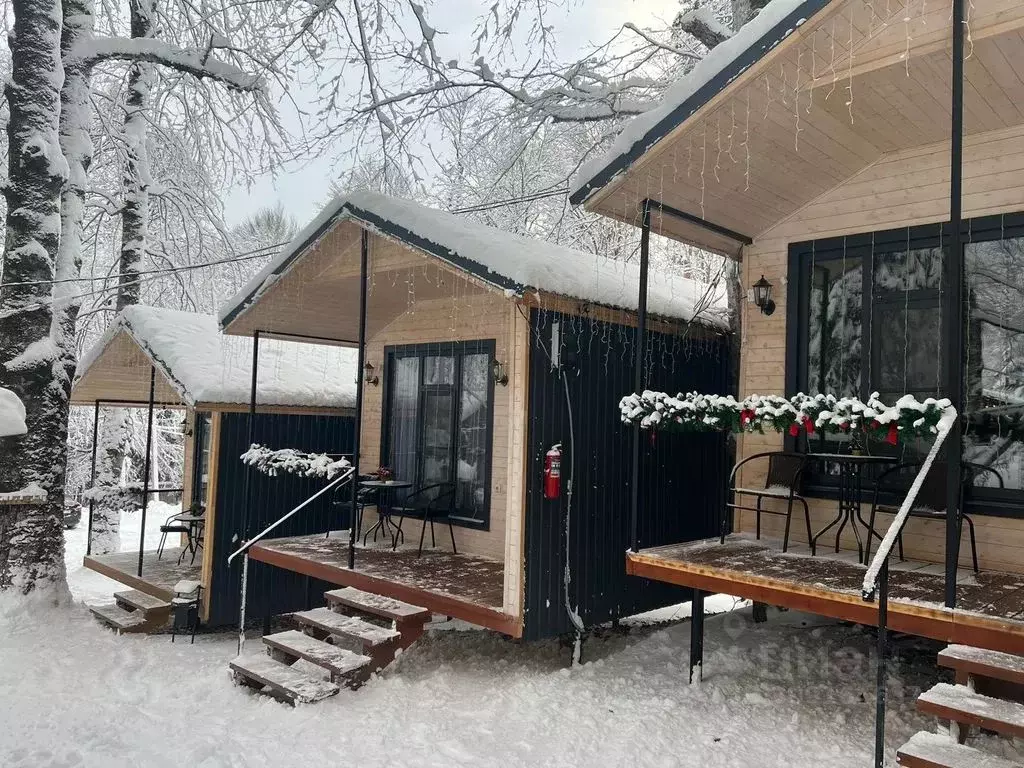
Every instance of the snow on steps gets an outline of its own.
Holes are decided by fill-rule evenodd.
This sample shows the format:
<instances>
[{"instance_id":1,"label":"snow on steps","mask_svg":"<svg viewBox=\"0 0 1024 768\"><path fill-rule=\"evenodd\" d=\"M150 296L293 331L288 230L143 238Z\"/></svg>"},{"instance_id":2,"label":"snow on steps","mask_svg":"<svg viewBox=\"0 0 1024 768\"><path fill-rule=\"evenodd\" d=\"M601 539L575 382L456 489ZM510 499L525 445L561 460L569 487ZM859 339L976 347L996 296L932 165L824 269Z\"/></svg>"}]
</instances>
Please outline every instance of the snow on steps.
<instances>
[{"instance_id":1,"label":"snow on steps","mask_svg":"<svg viewBox=\"0 0 1024 768\"><path fill-rule=\"evenodd\" d=\"M352 587L347 587L326 592L325 597L328 603L334 607L342 607L355 610L401 624L413 621L425 622L430 620L431 612L427 609L412 605L393 598L363 591Z\"/></svg>"},{"instance_id":2,"label":"snow on steps","mask_svg":"<svg viewBox=\"0 0 1024 768\"><path fill-rule=\"evenodd\" d=\"M276 660L267 655L238 656L229 665L236 683L264 692L294 705L301 703L312 703L337 694L340 689L336 683L315 678Z\"/></svg>"},{"instance_id":3,"label":"snow on steps","mask_svg":"<svg viewBox=\"0 0 1024 768\"><path fill-rule=\"evenodd\" d=\"M127 611L116 603L108 603L88 606L93 615L100 621L118 632L145 632L148 628L147 616L141 611Z\"/></svg>"},{"instance_id":4,"label":"snow on steps","mask_svg":"<svg viewBox=\"0 0 1024 768\"><path fill-rule=\"evenodd\" d=\"M897 751L898 764L907 768L1021 768L1021 764L998 757L958 743L947 734L919 732Z\"/></svg>"},{"instance_id":5,"label":"snow on steps","mask_svg":"<svg viewBox=\"0 0 1024 768\"><path fill-rule=\"evenodd\" d=\"M300 623L317 630L360 644L365 648L371 649L393 643L400 638L400 632L373 624L356 617L346 616L335 612L328 608L318 608L296 613L292 616Z\"/></svg>"},{"instance_id":6,"label":"snow on steps","mask_svg":"<svg viewBox=\"0 0 1024 768\"><path fill-rule=\"evenodd\" d=\"M117 604L126 610L143 612L145 614L157 613L163 611L170 612L171 603L138 590L127 590L114 593L114 598Z\"/></svg>"},{"instance_id":7,"label":"snow on steps","mask_svg":"<svg viewBox=\"0 0 1024 768\"><path fill-rule=\"evenodd\" d=\"M350 682L355 683L360 682L359 673L369 667L371 663L370 657L335 646L294 630L289 630L263 637L263 641L271 656L284 663L292 663L298 659L303 659L324 668L330 672L334 683Z\"/></svg>"},{"instance_id":8,"label":"snow on steps","mask_svg":"<svg viewBox=\"0 0 1024 768\"><path fill-rule=\"evenodd\" d=\"M966 686L940 683L920 695L918 702L919 711L943 719L987 729L1007 736L1024 737L1024 705L1018 703L990 697L976 693Z\"/></svg>"},{"instance_id":9,"label":"snow on steps","mask_svg":"<svg viewBox=\"0 0 1024 768\"><path fill-rule=\"evenodd\" d=\"M951 645L939 653L938 658L939 665L967 673L969 675L1024 685L1024 657L1006 653L962 645Z\"/></svg>"}]
</instances>

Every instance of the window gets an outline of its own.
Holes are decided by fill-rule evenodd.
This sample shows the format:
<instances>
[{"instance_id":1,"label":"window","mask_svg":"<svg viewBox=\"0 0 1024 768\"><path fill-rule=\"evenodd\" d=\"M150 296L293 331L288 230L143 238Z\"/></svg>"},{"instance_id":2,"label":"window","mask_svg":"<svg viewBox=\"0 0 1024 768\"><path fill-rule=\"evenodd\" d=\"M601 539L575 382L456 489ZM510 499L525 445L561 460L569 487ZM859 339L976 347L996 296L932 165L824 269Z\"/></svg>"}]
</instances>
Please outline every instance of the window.
<instances>
[{"instance_id":1,"label":"window","mask_svg":"<svg viewBox=\"0 0 1024 768\"><path fill-rule=\"evenodd\" d=\"M194 507L205 510L206 504L210 470L210 448L211 414L207 412L195 413L194 428L194 446L192 496L191 502Z\"/></svg>"},{"instance_id":2,"label":"window","mask_svg":"<svg viewBox=\"0 0 1024 768\"><path fill-rule=\"evenodd\" d=\"M451 484L454 488L455 521L464 525L487 529L489 522L491 445L493 424L493 383L491 368L494 352L494 340L386 347L385 377L384 458L398 480L411 480L416 488L430 485Z\"/></svg>"},{"instance_id":3,"label":"window","mask_svg":"<svg viewBox=\"0 0 1024 768\"><path fill-rule=\"evenodd\" d=\"M864 398L876 390L887 403L907 392L921 398L945 395L946 321L942 313L944 240L949 238L948 226L934 225L795 244L790 249L787 385L790 392L827 392ZM955 363L963 374L964 431L961 450L972 485L966 501L975 511L1024 516L1024 214L981 218L966 222L962 285L957 288L963 331L963 357ZM816 450L838 450L846 437L816 435L809 446ZM898 447L906 461L920 457L931 441ZM830 478L809 475L810 484L824 490L830 485Z\"/></svg>"}]
</instances>

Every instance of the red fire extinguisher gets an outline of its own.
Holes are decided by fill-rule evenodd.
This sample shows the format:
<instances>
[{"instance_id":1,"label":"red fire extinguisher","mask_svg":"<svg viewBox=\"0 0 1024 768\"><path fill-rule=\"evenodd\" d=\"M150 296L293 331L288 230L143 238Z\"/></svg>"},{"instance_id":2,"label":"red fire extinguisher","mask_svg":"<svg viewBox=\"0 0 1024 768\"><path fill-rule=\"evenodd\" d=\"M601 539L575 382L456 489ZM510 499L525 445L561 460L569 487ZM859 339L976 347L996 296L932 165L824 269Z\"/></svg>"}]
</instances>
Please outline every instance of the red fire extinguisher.
<instances>
[{"instance_id":1,"label":"red fire extinguisher","mask_svg":"<svg viewBox=\"0 0 1024 768\"><path fill-rule=\"evenodd\" d=\"M561 444L559 443L552 446L547 452L545 456L544 473L544 497L547 499L556 499L560 497L561 481Z\"/></svg>"}]
</instances>

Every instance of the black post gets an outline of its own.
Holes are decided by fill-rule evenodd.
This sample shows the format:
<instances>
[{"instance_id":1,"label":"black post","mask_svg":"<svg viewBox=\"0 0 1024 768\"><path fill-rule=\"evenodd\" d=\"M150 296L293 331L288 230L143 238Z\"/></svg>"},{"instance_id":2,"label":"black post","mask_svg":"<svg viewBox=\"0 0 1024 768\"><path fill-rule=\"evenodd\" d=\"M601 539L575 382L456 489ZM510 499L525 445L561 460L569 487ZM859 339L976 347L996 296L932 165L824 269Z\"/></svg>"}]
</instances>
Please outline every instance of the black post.
<instances>
[{"instance_id":1,"label":"black post","mask_svg":"<svg viewBox=\"0 0 1024 768\"><path fill-rule=\"evenodd\" d=\"M697 589L693 589L691 608L691 636L690 649L689 680L691 684L702 679L703 654L704 642L704 603L705 593Z\"/></svg>"},{"instance_id":2,"label":"black post","mask_svg":"<svg viewBox=\"0 0 1024 768\"><path fill-rule=\"evenodd\" d=\"M885 745L884 741L885 731L886 697L887 653L887 614L888 592L888 557L883 562L879 573L877 598L879 607L878 619L876 701L875 746L875 759L874 764L876 768L884 768L885 762Z\"/></svg>"},{"instance_id":3,"label":"black post","mask_svg":"<svg viewBox=\"0 0 1024 768\"><path fill-rule=\"evenodd\" d=\"M91 460L90 485L90 491L94 491L96 475L97 449L99 410L100 404L98 399L94 404L94 423L92 433ZM91 555L91 541L93 530L94 499L90 495L88 514L87 537L87 548L86 555Z\"/></svg>"},{"instance_id":4,"label":"black post","mask_svg":"<svg viewBox=\"0 0 1024 768\"><path fill-rule=\"evenodd\" d=\"M146 523L149 495L149 483L151 467L151 455L155 385L155 367L151 365L151 370L147 411L146 451L144 461L140 541L138 559L138 568L137 575L141 578L143 571L144 548L146 531Z\"/></svg>"},{"instance_id":5,"label":"black post","mask_svg":"<svg viewBox=\"0 0 1024 768\"><path fill-rule=\"evenodd\" d=\"M638 395L644 390L644 369L646 353L647 306L651 213L651 201L647 199L643 200L640 251L640 266L637 323L637 339L635 347L634 374L634 390ZM640 425L636 423L633 427L631 499L631 550L637 553L640 549L639 522L641 431Z\"/></svg>"},{"instance_id":6,"label":"black post","mask_svg":"<svg viewBox=\"0 0 1024 768\"><path fill-rule=\"evenodd\" d=\"M952 101L950 179L950 219L951 237L945 265L944 316L946 324L947 355L946 359L947 395L959 414L963 406L963 380L961 366L963 355L963 333L961 296L963 275L962 178L965 8L963 0L953 0L952 23ZM946 451L948 459L945 558L945 606L954 609L956 601L956 576L959 551L959 528L957 522L962 490L961 464L962 446L961 421L959 417L947 437Z\"/></svg>"},{"instance_id":7,"label":"black post","mask_svg":"<svg viewBox=\"0 0 1024 768\"><path fill-rule=\"evenodd\" d=\"M349 523L350 535L349 539L348 568L353 571L355 566L356 522L358 515L357 505L359 484L361 427L363 412L363 371L365 359L368 273L369 232L365 228L361 232L360 267L360 286L356 386L356 408L354 429L353 472L350 483L351 491L351 515Z\"/></svg>"},{"instance_id":8,"label":"black post","mask_svg":"<svg viewBox=\"0 0 1024 768\"><path fill-rule=\"evenodd\" d=\"M247 424L247 439L248 447L252 446L255 441L257 390L260 331L255 329L253 336L252 369L251 373L250 396ZM247 541L249 533L252 498L252 473L256 471L253 467L248 467L245 473L244 490L244 506L242 520L241 540Z\"/></svg>"}]
</instances>

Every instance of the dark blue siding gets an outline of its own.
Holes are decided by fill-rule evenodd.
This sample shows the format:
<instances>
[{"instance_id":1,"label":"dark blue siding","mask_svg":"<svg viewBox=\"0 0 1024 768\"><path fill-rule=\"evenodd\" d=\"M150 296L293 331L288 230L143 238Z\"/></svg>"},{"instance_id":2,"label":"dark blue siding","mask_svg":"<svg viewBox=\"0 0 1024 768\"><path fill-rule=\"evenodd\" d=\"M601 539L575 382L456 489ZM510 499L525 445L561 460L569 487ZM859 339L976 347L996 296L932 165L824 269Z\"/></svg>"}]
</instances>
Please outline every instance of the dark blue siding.
<instances>
[{"instance_id":1,"label":"dark blue siding","mask_svg":"<svg viewBox=\"0 0 1024 768\"><path fill-rule=\"evenodd\" d=\"M253 505L249 518L249 534L254 535L322 488L325 480L285 474L271 477L245 466L238 457L248 448L248 413L223 413L221 419L215 522L212 542L214 557L210 588L211 608L208 624L216 626L237 622L239 613L241 560L228 567L227 556L237 548L242 536L246 476L250 476ZM343 416L276 414L256 414L255 441L273 448L294 448L311 452L352 453L354 417ZM250 565L247 613L254 619L306 608L307 591L316 605L323 601L321 593L331 586L289 571L253 561ZM273 537L318 533L346 528L348 523L330 503L339 497L333 491L318 499L274 531Z\"/></svg>"},{"instance_id":2,"label":"dark blue siding","mask_svg":"<svg viewBox=\"0 0 1024 768\"><path fill-rule=\"evenodd\" d=\"M625 575L625 553L630 541L631 430L620 422L617 404L622 395L633 390L633 356L636 328L535 309L532 314L527 468L525 638L536 639L572 630L565 606L564 576L567 550L571 577L570 604L588 626L689 599L688 590ZM717 534L724 507L728 465L726 436L716 434L663 434L643 441L640 534L643 547L699 539ZM655 389L728 393L730 388L728 339L720 338L684 339L653 332L649 335L648 387ZM543 457L552 444L563 443L562 499L545 501L542 494ZM561 328L561 360L566 378L551 367L550 348L554 320ZM567 484L571 475L574 485L569 546L565 538ZM569 403L575 434L575 457L570 444Z\"/></svg>"}]
</instances>

